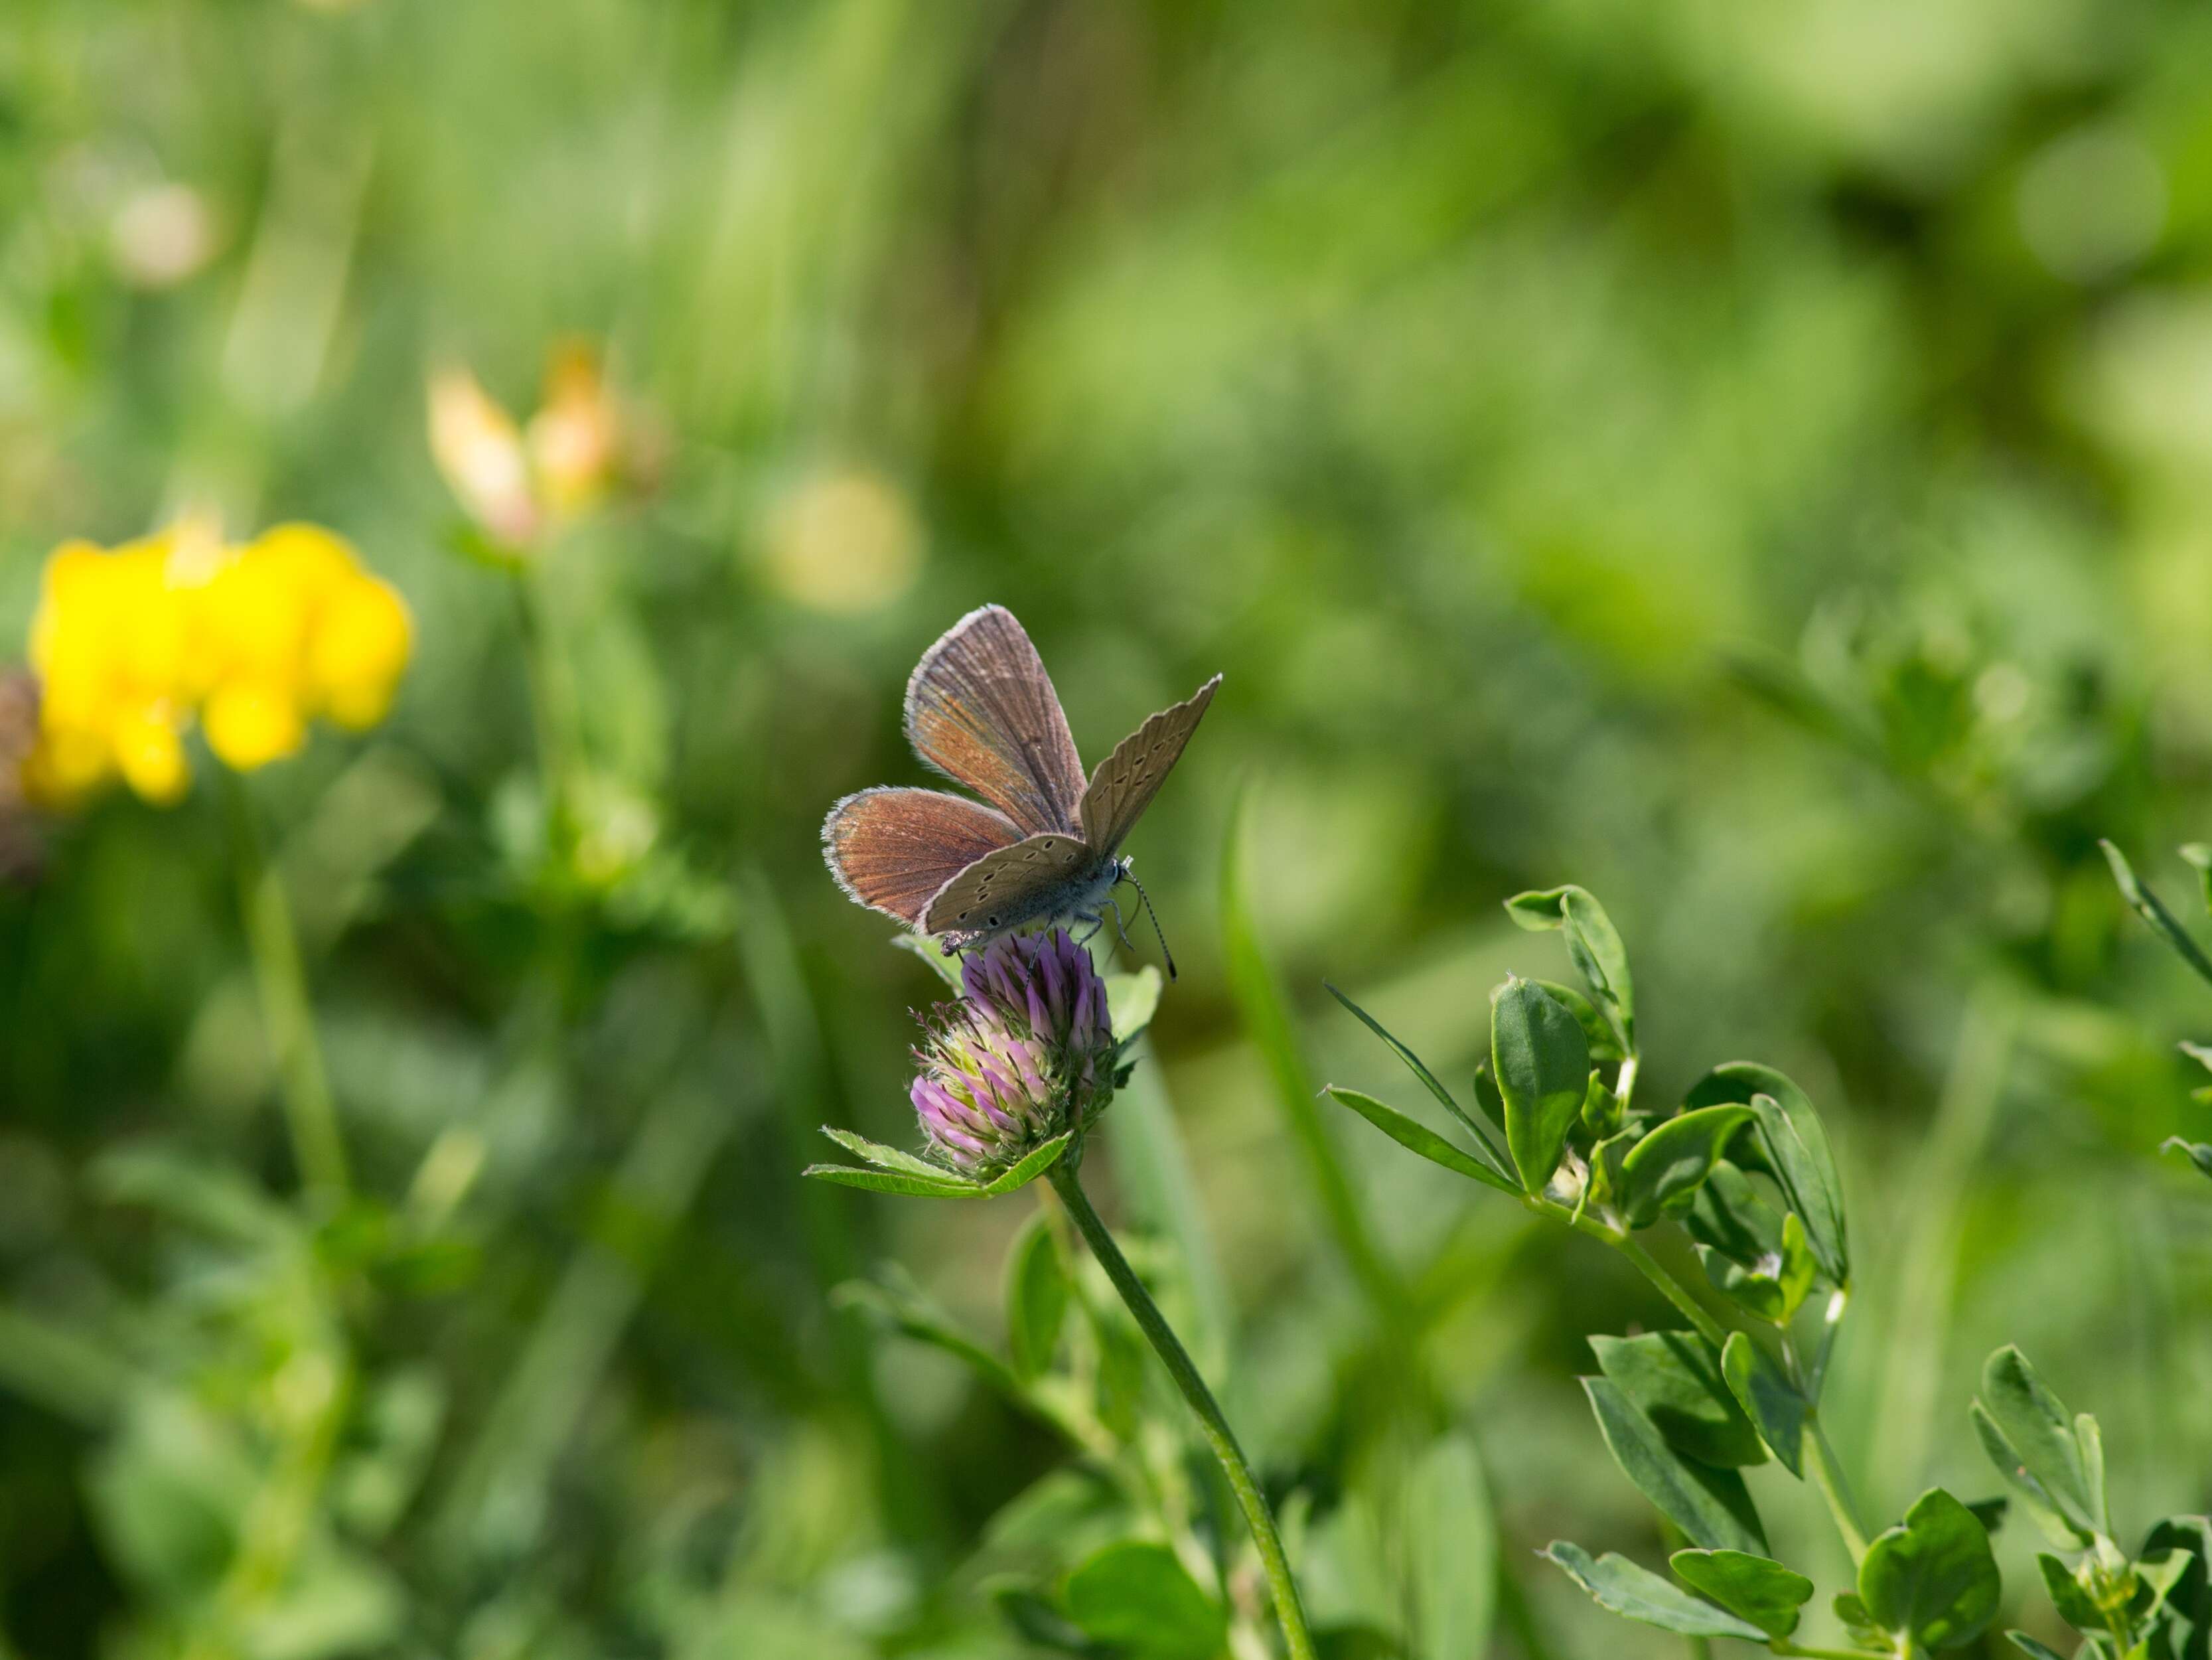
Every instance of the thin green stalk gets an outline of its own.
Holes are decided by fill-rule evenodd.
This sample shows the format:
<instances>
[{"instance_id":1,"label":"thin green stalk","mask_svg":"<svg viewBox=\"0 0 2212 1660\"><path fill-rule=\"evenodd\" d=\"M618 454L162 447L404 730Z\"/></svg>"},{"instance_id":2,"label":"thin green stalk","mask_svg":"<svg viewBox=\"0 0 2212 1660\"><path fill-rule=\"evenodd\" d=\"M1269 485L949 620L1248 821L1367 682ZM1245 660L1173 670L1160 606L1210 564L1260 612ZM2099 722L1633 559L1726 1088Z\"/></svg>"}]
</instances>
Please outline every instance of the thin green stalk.
<instances>
[{"instance_id":1,"label":"thin green stalk","mask_svg":"<svg viewBox=\"0 0 2212 1660\"><path fill-rule=\"evenodd\" d=\"M1797 1660L1869 1660L1863 1651L1837 1650L1797 1645L1786 1639L1771 1639L1768 1645L1771 1652L1778 1655L1794 1657Z\"/></svg>"},{"instance_id":2,"label":"thin green stalk","mask_svg":"<svg viewBox=\"0 0 2212 1660\"><path fill-rule=\"evenodd\" d=\"M1871 1465L1905 1486L1886 1495L1893 1503L1917 1490L1927 1459L1954 1305L1967 1207L2010 1067L2020 1018L2017 1002L1999 982L1990 981L1976 990L1965 1010L1931 1128L1917 1163L1903 1213L1907 1219L1887 1358L1874 1424L1880 1438Z\"/></svg>"},{"instance_id":3,"label":"thin green stalk","mask_svg":"<svg viewBox=\"0 0 2212 1660\"><path fill-rule=\"evenodd\" d=\"M1285 1554L1271 1512L1228 1423L1205 1381L1089 1201L1069 1161L1054 1167L1047 1178L1193 1412L1238 1502L1257 1546L1291 1660L1315 1660L1316 1652Z\"/></svg>"},{"instance_id":4,"label":"thin green stalk","mask_svg":"<svg viewBox=\"0 0 2212 1660\"><path fill-rule=\"evenodd\" d=\"M1688 1319L1697 1330L1717 1347L1724 1345L1729 1333L1696 1298L1632 1236L1604 1234Z\"/></svg>"},{"instance_id":5,"label":"thin green stalk","mask_svg":"<svg viewBox=\"0 0 2212 1660\"><path fill-rule=\"evenodd\" d=\"M1868 1542L1838 1460L1816 1412L1807 1422L1811 1433L1803 1444L1804 1462L1826 1503L1855 1566L1864 1559Z\"/></svg>"},{"instance_id":6,"label":"thin green stalk","mask_svg":"<svg viewBox=\"0 0 2212 1660\"><path fill-rule=\"evenodd\" d=\"M571 851L574 833L570 793L578 753L578 714L574 686L547 620L539 572L534 564L514 569L511 582L521 638L544 796L543 803L549 848L565 860Z\"/></svg>"},{"instance_id":7,"label":"thin green stalk","mask_svg":"<svg viewBox=\"0 0 2212 1660\"><path fill-rule=\"evenodd\" d=\"M350 1190L349 1173L340 1126L319 1041L296 927L280 872L266 856L246 785L239 775L226 769L239 902L262 1012L276 1061L286 1121L302 1184L308 1194L325 1201L342 1201Z\"/></svg>"},{"instance_id":8,"label":"thin green stalk","mask_svg":"<svg viewBox=\"0 0 2212 1660\"><path fill-rule=\"evenodd\" d=\"M1240 795L1225 840L1220 894L1228 982L1243 1025L1262 1058L1329 1231L1380 1320L1402 1340L1411 1329L1411 1311L1404 1280L1380 1250L1318 1107L1319 1089L1297 1037L1281 987L1260 939L1243 878L1244 802Z\"/></svg>"}]
</instances>

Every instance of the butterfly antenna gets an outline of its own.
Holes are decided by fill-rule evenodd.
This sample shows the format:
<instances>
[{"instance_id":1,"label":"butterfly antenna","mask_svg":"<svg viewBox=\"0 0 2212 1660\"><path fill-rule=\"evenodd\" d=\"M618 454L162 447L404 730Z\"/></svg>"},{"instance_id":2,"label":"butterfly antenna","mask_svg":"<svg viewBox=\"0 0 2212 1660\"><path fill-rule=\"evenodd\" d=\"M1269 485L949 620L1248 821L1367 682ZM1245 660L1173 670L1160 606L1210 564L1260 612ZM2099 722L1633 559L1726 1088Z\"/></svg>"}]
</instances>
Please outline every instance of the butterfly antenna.
<instances>
[{"instance_id":1,"label":"butterfly antenna","mask_svg":"<svg viewBox=\"0 0 2212 1660\"><path fill-rule=\"evenodd\" d=\"M1130 872L1125 870L1124 876L1137 890L1148 915L1152 921L1157 937L1161 946L1169 979L1173 982L1178 976L1174 958L1166 941L1155 909L1140 881Z\"/></svg>"}]
</instances>

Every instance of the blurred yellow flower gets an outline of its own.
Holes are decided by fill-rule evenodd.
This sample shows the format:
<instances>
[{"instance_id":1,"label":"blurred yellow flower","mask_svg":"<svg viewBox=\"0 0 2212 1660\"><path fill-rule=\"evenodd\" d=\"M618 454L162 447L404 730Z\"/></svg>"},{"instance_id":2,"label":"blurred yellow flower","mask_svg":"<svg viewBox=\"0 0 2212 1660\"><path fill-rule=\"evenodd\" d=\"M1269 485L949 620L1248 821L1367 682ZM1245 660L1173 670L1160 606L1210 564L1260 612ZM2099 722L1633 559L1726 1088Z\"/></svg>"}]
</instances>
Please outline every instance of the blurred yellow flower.
<instances>
[{"instance_id":1,"label":"blurred yellow flower","mask_svg":"<svg viewBox=\"0 0 2212 1660\"><path fill-rule=\"evenodd\" d=\"M411 620L397 593L362 568L350 546L329 532L305 524L277 526L246 545L225 548L210 524L190 520L111 552L76 542L50 557L32 630L29 660L41 685L38 743L25 767L26 788L46 805L68 805L118 776L148 801L173 802L190 785L183 734L196 716L219 760L246 771L298 751L314 718L358 729L383 718L411 650Z\"/></svg>"},{"instance_id":2,"label":"blurred yellow flower","mask_svg":"<svg viewBox=\"0 0 2212 1660\"><path fill-rule=\"evenodd\" d=\"M645 449L641 429L609 388L599 350L588 342L568 341L550 354L538 409L524 427L464 368L446 368L431 377L428 397L430 446L434 463L468 516L511 556L527 556L550 530L599 505L619 477L637 476Z\"/></svg>"},{"instance_id":3,"label":"blurred yellow flower","mask_svg":"<svg viewBox=\"0 0 2212 1660\"><path fill-rule=\"evenodd\" d=\"M919 575L927 550L924 526L905 492L889 476L862 464L826 465L807 475L775 503L765 523L760 554L767 581L782 596L810 609L835 615L857 615L886 605L910 588Z\"/></svg>"},{"instance_id":4,"label":"blurred yellow flower","mask_svg":"<svg viewBox=\"0 0 2212 1660\"><path fill-rule=\"evenodd\" d=\"M540 408L529 423L526 436L529 457L543 503L553 516L568 516L589 509L604 496L616 472L622 435L619 411L605 382L598 352L586 343L570 342L556 350L547 372Z\"/></svg>"},{"instance_id":5,"label":"blurred yellow flower","mask_svg":"<svg viewBox=\"0 0 2212 1660\"><path fill-rule=\"evenodd\" d=\"M535 540L541 521L531 484L528 461L516 423L467 370L455 368L434 375L428 392L429 441L434 461L465 512L486 532L503 544L521 549Z\"/></svg>"}]
</instances>

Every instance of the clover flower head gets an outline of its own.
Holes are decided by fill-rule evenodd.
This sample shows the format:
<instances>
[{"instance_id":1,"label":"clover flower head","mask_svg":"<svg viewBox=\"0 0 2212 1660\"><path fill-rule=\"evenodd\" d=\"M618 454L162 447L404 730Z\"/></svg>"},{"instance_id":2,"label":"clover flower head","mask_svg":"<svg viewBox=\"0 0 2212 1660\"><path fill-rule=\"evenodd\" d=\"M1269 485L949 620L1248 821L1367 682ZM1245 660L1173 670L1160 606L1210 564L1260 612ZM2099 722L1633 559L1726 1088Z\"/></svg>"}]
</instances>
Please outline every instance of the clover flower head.
<instances>
[{"instance_id":1,"label":"clover flower head","mask_svg":"<svg viewBox=\"0 0 2212 1660\"><path fill-rule=\"evenodd\" d=\"M1002 937L963 962L961 999L934 1010L915 1056L921 1068L910 1096L932 1154L964 1176L989 1178L1061 1134L1086 1128L1109 1101L1115 1086L1116 1051L1103 983L1085 952L1056 927L1041 935Z\"/></svg>"}]
</instances>

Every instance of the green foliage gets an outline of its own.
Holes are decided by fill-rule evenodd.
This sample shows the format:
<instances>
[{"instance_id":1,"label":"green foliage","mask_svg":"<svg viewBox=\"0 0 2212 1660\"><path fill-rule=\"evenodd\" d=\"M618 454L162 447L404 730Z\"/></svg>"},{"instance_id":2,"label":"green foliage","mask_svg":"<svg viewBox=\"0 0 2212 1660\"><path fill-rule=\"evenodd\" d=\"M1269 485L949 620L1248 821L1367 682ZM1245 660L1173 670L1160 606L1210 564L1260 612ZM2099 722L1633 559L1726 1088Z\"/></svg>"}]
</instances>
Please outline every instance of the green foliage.
<instances>
[{"instance_id":1,"label":"green foliage","mask_svg":"<svg viewBox=\"0 0 2212 1660\"><path fill-rule=\"evenodd\" d=\"M1510 978L1492 999L1491 1041L1493 1072L1504 1104L1508 1143L1524 1188L1532 1194L1544 1190L1565 1149L1568 1134L1578 1116L1589 1085L1589 1049L1579 1025L1569 1011L1529 981Z\"/></svg>"},{"instance_id":2,"label":"green foliage","mask_svg":"<svg viewBox=\"0 0 2212 1660\"><path fill-rule=\"evenodd\" d=\"M1732 1637L1756 1640L1765 1635L1762 1627L1692 1596L1616 1554L1607 1553L1593 1561L1578 1546L1554 1541L1544 1553L1601 1605L1620 1615L1690 1637Z\"/></svg>"},{"instance_id":3,"label":"green foliage","mask_svg":"<svg viewBox=\"0 0 2212 1660\"><path fill-rule=\"evenodd\" d=\"M1891 1636L1934 1651L1956 1647L1970 1643L1993 1622L1998 1609L2002 1586L1986 1530L1964 1505L1938 1487L1925 1493L1907 1511L1904 1521L1870 1541L1858 1573L1858 1596L1873 1625Z\"/></svg>"},{"instance_id":4,"label":"green foliage","mask_svg":"<svg viewBox=\"0 0 2212 1660\"><path fill-rule=\"evenodd\" d=\"M1734 1552L1690 1549L1674 1552L1668 1562L1677 1577L1726 1609L1757 1627L1770 1637L1786 1638L1797 1627L1802 1606L1813 1596L1813 1582L1771 1559Z\"/></svg>"},{"instance_id":5,"label":"green foliage","mask_svg":"<svg viewBox=\"0 0 2212 1660\"><path fill-rule=\"evenodd\" d=\"M1692 1543L1708 1549L1729 1549L1765 1555L1766 1546L1759 1520L1741 1477L1732 1469L1710 1465L1679 1451L1635 1402L1608 1378L1596 1377L1582 1380L1608 1450L1632 1481Z\"/></svg>"},{"instance_id":6,"label":"green foliage","mask_svg":"<svg viewBox=\"0 0 2212 1660\"><path fill-rule=\"evenodd\" d=\"M975 6L19 0L0 37L0 664L22 657L46 554L74 536L115 543L203 504L239 532L300 516L342 529L409 601L417 657L388 723L315 740L250 781L323 1053L352 1191L306 1194L283 1114L296 1049L260 999L216 774L173 810L112 794L26 829L0 721L0 1651L27 1656L963 1657L1102 1648L1067 1616L1070 1574L1117 1544L1167 1542L1249 1654L1266 1641L1249 1542L1142 1337L1071 1242L1054 1341L1042 1235L1000 1271L1042 1187L992 1205L911 1205L797 1175L825 1121L855 1175L941 1180L870 1155L917 1146L902 1097L908 1012L957 965L833 889L816 841L829 802L871 783L937 784L904 745L898 701L918 650L971 604L1012 605L1042 647L1085 760L1218 668L1224 695L1129 846L1183 968L1163 1007L1152 970L1111 977L1129 1083L1082 1167L1131 1260L1215 1383L1302 1551L1358 1495L1376 1529L1371 1596L1316 1573L1316 1623L1370 1659L1415 1653L1416 1584L1458 1556L1486 1580L1474 1521L1409 1521L1424 1450L1472 1427L1493 1460L1497 1653L1677 1657L1680 1638L1621 1624L1531 1554L1555 1530L1663 1566L1660 1515L1600 1456L1571 1377L1589 1333L1750 1342L1808 1406L1798 1468L1752 1478L1776 1549L1820 1584L1798 1639L1833 1648L1840 1549L1813 1550L1826 1427L1848 1487L1883 1514L1972 1455L1954 1367L2013 1338L2100 1413L2112 1526L2168 1528L2054 1548L2074 1584L2120 1590L2149 1660L2203 1660L2205 1476L2203 1190L2160 1144L2205 1160L2204 982L2174 961L2205 876L2162 850L2212 825L2202 525L2212 513L2201 260L2212 58L2197 10L2057 0L1891 7ZM553 341L601 343L638 465L538 552L459 520L422 430L425 375L463 362L521 417ZM1525 1206L1481 1000L1510 968L1574 1017L1589 1067L1544 1207ZM1768 1095L1798 1137L1740 1128L1680 1211L1633 1193L1627 1154L1686 1116ZM1267 1043L1214 885L1232 792L1243 797L1242 899L1276 996ZM1291 1052L1373 1123L1330 1122L1324 1164L1284 1134ZM1431 1062L1419 1091L1316 988L1326 973ZM2072 1650L2018 1539L2005 1622ZM1683 1085L1736 1053L1783 1066L1818 1106L1765 1080L1705 1100ZM1958 1034L1984 994L2021 1012L2001 1068ZM2165 897L2146 929L2112 885L2103 836ZM1353 1265L1322 1193L1352 1196L1382 1274ZM1714 1340L1623 1250L1625 1238L1723 1332Z\"/></svg>"},{"instance_id":7,"label":"green foliage","mask_svg":"<svg viewBox=\"0 0 2212 1660\"><path fill-rule=\"evenodd\" d=\"M1597 1335L1589 1340L1604 1376L1644 1413L1669 1446L1705 1464L1732 1468L1764 1462L1767 1455L1758 1433L1723 1379L1722 1355L1698 1334L1667 1331L1621 1338Z\"/></svg>"},{"instance_id":8,"label":"green foliage","mask_svg":"<svg viewBox=\"0 0 2212 1660\"><path fill-rule=\"evenodd\" d=\"M1128 1651L1134 1660L1208 1660L1221 1649L1227 1625L1222 1608L1193 1580L1171 1549L1164 1545L1132 1541L1111 1545L1087 1560L1069 1576L1063 1595L1069 1620L1088 1637Z\"/></svg>"}]
</instances>

